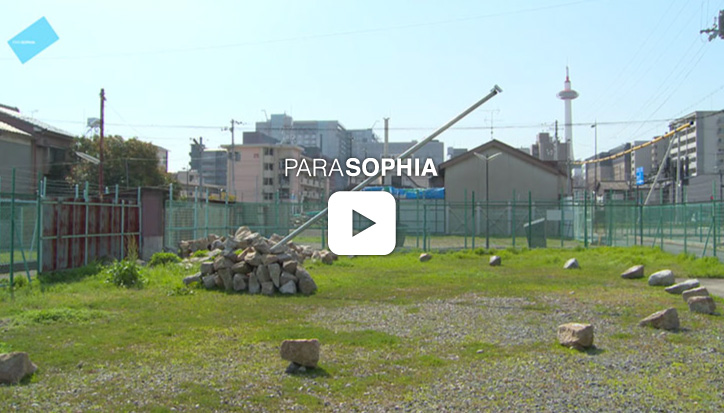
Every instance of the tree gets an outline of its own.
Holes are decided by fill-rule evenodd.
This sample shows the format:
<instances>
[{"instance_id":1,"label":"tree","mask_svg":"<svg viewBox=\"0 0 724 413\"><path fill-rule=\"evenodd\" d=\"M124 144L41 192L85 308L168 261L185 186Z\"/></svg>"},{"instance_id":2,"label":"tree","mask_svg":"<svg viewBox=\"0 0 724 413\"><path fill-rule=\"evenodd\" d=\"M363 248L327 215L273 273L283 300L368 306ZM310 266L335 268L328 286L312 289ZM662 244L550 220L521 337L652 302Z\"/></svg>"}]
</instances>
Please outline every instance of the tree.
<instances>
[{"instance_id":1,"label":"tree","mask_svg":"<svg viewBox=\"0 0 724 413\"><path fill-rule=\"evenodd\" d=\"M149 143L140 141L136 138L125 140L120 136L109 136L104 138L104 185L110 187L117 185L123 188L132 188L140 186L166 186L171 183L176 183L175 179L169 174L159 168L159 164L156 147ZM71 169L68 179L71 184L81 184L87 181L93 185L98 182L99 165L80 159ZM91 138L81 137L75 139L74 150L99 158L99 137L95 136Z\"/></svg>"}]
</instances>

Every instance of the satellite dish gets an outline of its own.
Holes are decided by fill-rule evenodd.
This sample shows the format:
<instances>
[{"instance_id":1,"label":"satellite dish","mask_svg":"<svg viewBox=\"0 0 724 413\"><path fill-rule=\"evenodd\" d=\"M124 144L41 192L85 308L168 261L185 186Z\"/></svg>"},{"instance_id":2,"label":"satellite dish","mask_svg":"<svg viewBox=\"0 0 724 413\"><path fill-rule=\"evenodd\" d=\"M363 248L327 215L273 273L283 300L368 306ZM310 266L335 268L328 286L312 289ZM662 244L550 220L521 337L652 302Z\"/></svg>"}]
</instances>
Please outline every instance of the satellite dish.
<instances>
[{"instance_id":1,"label":"satellite dish","mask_svg":"<svg viewBox=\"0 0 724 413\"><path fill-rule=\"evenodd\" d=\"M85 153L76 151L76 155L82 159L95 165L96 165L100 164L100 160L97 158Z\"/></svg>"}]
</instances>

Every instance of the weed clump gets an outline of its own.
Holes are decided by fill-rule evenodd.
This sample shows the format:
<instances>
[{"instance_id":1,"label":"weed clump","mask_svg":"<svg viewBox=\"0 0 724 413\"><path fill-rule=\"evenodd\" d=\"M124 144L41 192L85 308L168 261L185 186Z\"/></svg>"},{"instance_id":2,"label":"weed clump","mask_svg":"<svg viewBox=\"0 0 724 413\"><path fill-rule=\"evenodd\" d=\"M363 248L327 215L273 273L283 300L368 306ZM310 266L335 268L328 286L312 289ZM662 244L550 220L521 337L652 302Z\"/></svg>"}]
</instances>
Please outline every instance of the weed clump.
<instances>
[{"instance_id":1,"label":"weed clump","mask_svg":"<svg viewBox=\"0 0 724 413\"><path fill-rule=\"evenodd\" d=\"M153 255L149 263L150 267L165 265L169 263L179 263L181 260L176 254L167 252L158 252Z\"/></svg>"},{"instance_id":2,"label":"weed clump","mask_svg":"<svg viewBox=\"0 0 724 413\"><path fill-rule=\"evenodd\" d=\"M127 259L116 262L108 267L105 271L107 274L106 282L120 287L131 288L142 288L145 282L145 280L141 273L139 266L133 261Z\"/></svg>"}]
</instances>

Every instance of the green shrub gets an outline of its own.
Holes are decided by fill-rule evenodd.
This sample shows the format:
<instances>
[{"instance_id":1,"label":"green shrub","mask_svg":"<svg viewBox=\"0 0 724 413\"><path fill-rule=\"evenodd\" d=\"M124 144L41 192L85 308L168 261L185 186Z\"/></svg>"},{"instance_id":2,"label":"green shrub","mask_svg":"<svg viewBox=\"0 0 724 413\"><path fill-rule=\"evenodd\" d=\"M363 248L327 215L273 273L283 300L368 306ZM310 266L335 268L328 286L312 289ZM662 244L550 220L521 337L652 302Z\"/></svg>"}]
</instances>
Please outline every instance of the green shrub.
<instances>
[{"instance_id":1,"label":"green shrub","mask_svg":"<svg viewBox=\"0 0 724 413\"><path fill-rule=\"evenodd\" d=\"M117 286L129 288L133 287L137 288L141 288L145 281L136 262L128 260L122 260L124 261L119 261L113 264L106 269L108 276L106 282L111 283Z\"/></svg>"},{"instance_id":2,"label":"green shrub","mask_svg":"<svg viewBox=\"0 0 724 413\"><path fill-rule=\"evenodd\" d=\"M207 256L209 252L210 251L203 249L205 250L201 250L195 251L192 255L192 257L197 258L202 258Z\"/></svg>"},{"instance_id":3,"label":"green shrub","mask_svg":"<svg viewBox=\"0 0 724 413\"><path fill-rule=\"evenodd\" d=\"M162 265L169 263L179 263L181 260L176 254L167 252L158 252L153 255L149 263L151 267Z\"/></svg>"}]
</instances>

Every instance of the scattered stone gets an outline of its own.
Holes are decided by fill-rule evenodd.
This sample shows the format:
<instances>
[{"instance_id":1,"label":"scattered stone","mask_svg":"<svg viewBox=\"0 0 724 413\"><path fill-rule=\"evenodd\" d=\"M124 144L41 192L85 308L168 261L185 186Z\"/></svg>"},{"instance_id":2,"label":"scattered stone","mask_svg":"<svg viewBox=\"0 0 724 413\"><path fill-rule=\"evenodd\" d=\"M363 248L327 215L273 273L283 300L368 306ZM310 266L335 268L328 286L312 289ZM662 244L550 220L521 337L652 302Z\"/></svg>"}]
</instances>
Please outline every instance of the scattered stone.
<instances>
[{"instance_id":1,"label":"scattered stone","mask_svg":"<svg viewBox=\"0 0 724 413\"><path fill-rule=\"evenodd\" d=\"M316 367L320 357L320 342L316 339L310 339L306 340L286 340L282 342L280 352L281 358L292 362L302 366L314 368Z\"/></svg>"},{"instance_id":2,"label":"scattered stone","mask_svg":"<svg viewBox=\"0 0 724 413\"><path fill-rule=\"evenodd\" d=\"M478 349L476 352L476 354L482 354L484 353L484 349Z\"/></svg>"},{"instance_id":3,"label":"scattered stone","mask_svg":"<svg viewBox=\"0 0 724 413\"><path fill-rule=\"evenodd\" d=\"M242 291L246 289L247 287L246 278L243 274L238 273L233 276L233 289L236 291Z\"/></svg>"},{"instance_id":4,"label":"scattered stone","mask_svg":"<svg viewBox=\"0 0 724 413\"><path fill-rule=\"evenodd\" d=\"M288 281L279 288L280 293L285 294L296 294L297 292L297 287L295 282L293 281Z\"/></svg>"},{"instance_id":5,"label":"scattered stone","mask_svg":"<svg viewBox=\"0 0 724 413\"><path fill-rule=\"evenodd\" d=\"M282 270L281 269L280 265L276 263L273 263L268 265L268 270L271 280L276 288L279 288L281 284L280 283L280 278Z\"/></svg>"},{"instance_id":6,"label":"scattered stone","mask_svg":"<svg viewBox=\"0 0 724 413\"><path fill-rule=\"evenodd\" d=\"M682 296L685 302L688 302L688 299L693 297L700 296L709 296L709 294L708 290L704 287L700 287L684 291L682 294Z\"/></svg>"},{"instance_id":7,"label":"scattered stone","mask_svg":"<svg viewBox=\"0 0 724 413\"><path fill-rule=\"evenodd\" d=\"M183 280L184 285L189 285L192 283L201 281L202 273L198 273L185 277Z\"/></svg>"},{"instance_id":8,"label":"scattered stone","mask_svg":"<svg viewBox=\"0 0 724 413\"><path fill-rule=\"evenodd\" d=\"M561 345L579 350L589 348L593 345L594 335L594 329L591 324L571 323L559 325L557 334L559 342Z\"/></svg>"},{"instance_id":9,"label":"scattered stone","mask_svg":"<svg viewBox=\"0 0 724 413\"><path fill-rule=\"evenodd\" d=\"M203 284L206 289L212 289L216 287L215 275L211 274L211 275L204 276L202 279Z\"/></svg>"},{"instance_id":10,"label":"scattered stone","mask_svg":"<svg viewBox=\"0 0 724 413\"><path fill-rule=\"evenodd\" d=\"M285 373L290 374L295 374L299 372L301 367L303 367L298 364L293 362L291 362L287 368L286 367Z\"/></svg>"},{"instance_id":11,"label":"scattered stone","mask_svg":"<svg viewBox=\"0 0 724 413\"><path fill-rule=\"evenodd\" d=\"M419 261L421 262L425 262L429 261L432 257L431 254L427 253L422 253L419 257Z\"/></svg>"},{"instance_id":12,"label":"scattered stone","mask_svg":"<svg viewBox=\"0 0 724 413\"><path fill-rule=\"evenodd\" d=\"M211 243L211 250L223 250L224 246L222 241L219 238Z\"/></svg>"},{"instance_id":13,"label":"scattered stone","mask_svg":"<svg viewBox=\"0 0 724 413\"><path fill-rule=\"evenodd\" d=\"M644 265L636 265L631 267L621 274L621 277L625 279L634 279L643 278L644 276Z\"/></svg>"},{"instance_id":14,"label":"scattered stone","mask_svg":"<svg viewBox=\"0 0 724 413\"><path fill-rule=\"evenodd\" d=\"M234 263L230 260L227 258L223 256L219 256L214 260L213 267L214 271L218 271L222 269L230 268L232 267Z\"/></svg>"},{"instance_id":15,"label":"scattered stone","mask_svg":"<svg viewBox=\"0 0 724 413\"><path fill-rule=\"evenodd\" d=\"M580 267L578 262L576 258L570 258L564 265L564 269L579 269Z\"/></svg>"},{"instance_id":16,"label":"scattered stone","mask_svg":"<svg viewBox=\"0 0 724 413\"><path fill-rule=\"evenodd\" d=\"M674 275L672 271L667 269L665 270L659 271L653 274L649 277L648 282L649 286L670 286L675 283L675 279Z\"/></svg>"},{"instance_id":17,"label":"scattered stone","mask_svg":"<svg viewBox=\"0 0 724 413\"><path fill-rule=\"evenodd\" d=\"M37 366L31 362L28 353L22 352L11 352L13 353L0 354L0 384L17 384L24 378L29 375L31 375L37 370Z\"/></svg>"},{"instance_id":18,"label":"scattered stone","mask_svg":"<svg viewBox=\"0 0 724 413\"><path fill-rule=\"evenodd\" d=\"M701 283L696 279L691 279L665 288L665 291L672 294L682 294L684 291L699 287Z\"/></svg>"},{"instance_id":19,"label":"scattered stone","mask_svg":"<svg viewBox=\"0 0 724 413\"><path fill-rule=\"evenodd\" d=\"M256 251L262 254L268 254L271 252L271 248L268 241L267 241L262 238L261 238L252 244L252 245Z\"/></svg>"},{"instance_id":20,"label":"scattered stone","mask_svg":"<svg viewBox=\"0 0 724 413\"><path fill-rule=\"evenodd\" d=\"M248 290L250 294L259 294L261 291L261 286L255 274L253 274L249 277L248 286Z\"/></svg>"},{"instance_id":21,"label":"scattered stone","mask_svg":"<svg viewBox=\"0 0 724 413\"><path fill-rule=\"evenodd\" d=\"M261 285L261 293L264 295L270 296L274 294L275 290L274 284L270 281L268 282L262 282Z\"/></svg>"},{"instance_id":22,"label":"scattered stone","mask_svg":"<svg viewBox=\"0 0 724 413\"><path fill-rule=\"evenodd\" d=\"M334 262L336 255L335 255L331 252L327 250L324 250L319 253L322 263L329 265L330 265Z\"/></svg>"},{"instance_id":23,"label":"scattered stone","mask_svg":"<svg viewBox=\"0 0 724 413\"><path fill-rule=\"evenodd\" d=\"M301 293L305 295L311 295L317 291L317 285L307 271L303 267L298 267L296 273L298 280L298 288Z\"/></svg>"},{"instance_id":24,"label":"scattered stone","mask_svg":"<svg viewBox=\"0 0 724 413\"><path fill-rule=\"evenodd\" d=\"M494 255L490 257L489 261L489 265L492 266L500 266L502 261L500 256Z\"/></svg>"},{"instance_id":25,"label":"scattered stone","mask_svg":"<svg viewBox=\"0 0 724 413\"><path fill-rule=\"evenodd\" d=\"M708 296L696 296L688 299L687 301L690 311L697 313L706 314L712 314L715 312L716 306L714 301L712 297Z\"/></svg>"},{"instance_id":26,"label":"scattered stone","mask_svg":"<svg viewBox=\"0 0 724 413\"><path fill-rule=\"evenodd\" d=\"M675 330L679 329L680 324L677 310L673 307L653 313L639 322L639 326L649 326L658 329L671 330Z\"/></svg>"}]
</instances>

